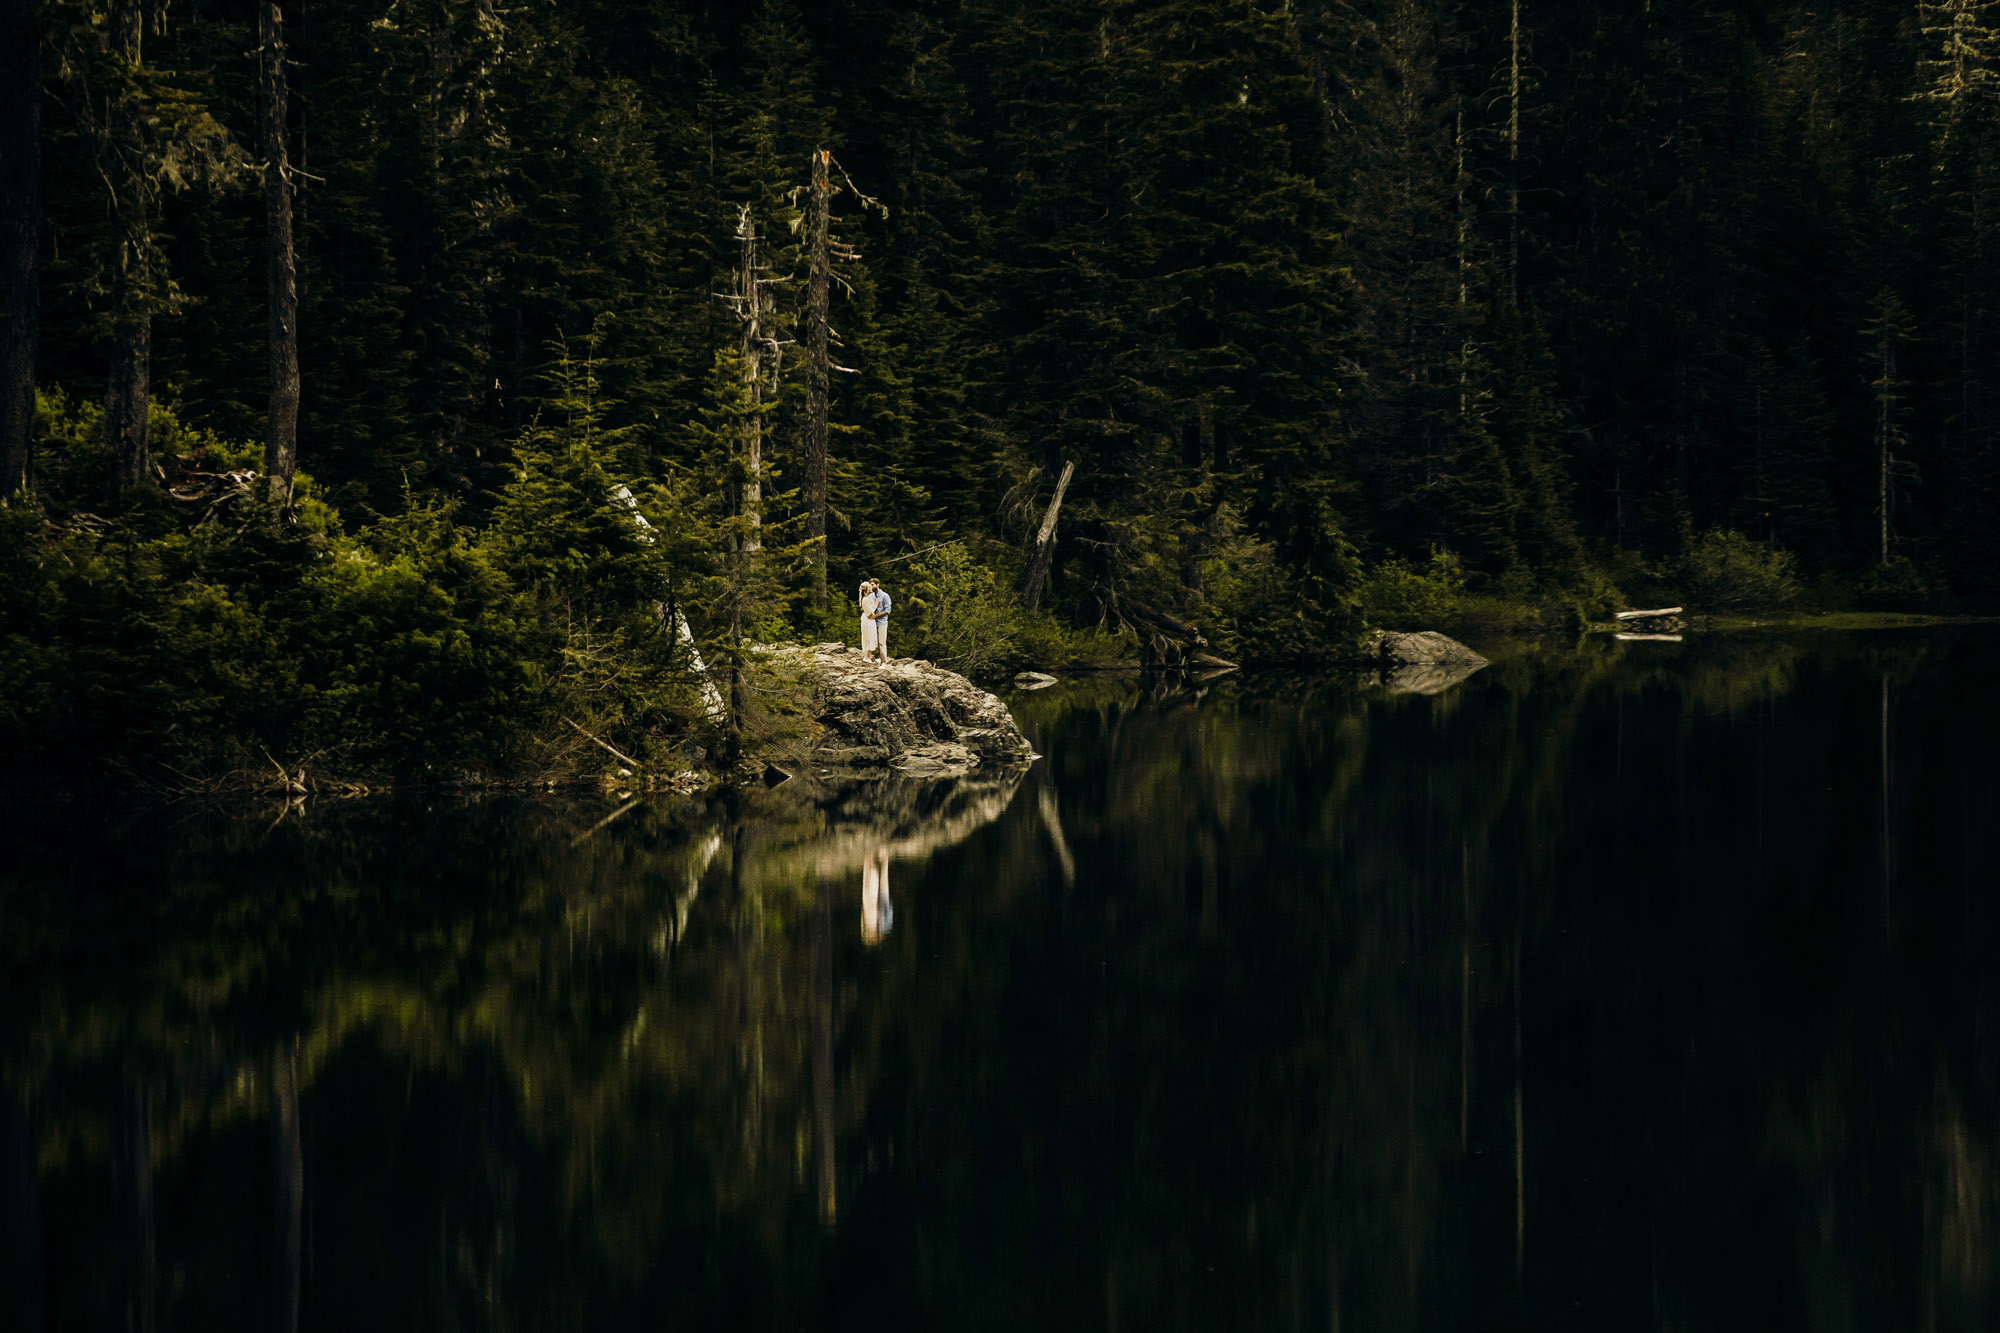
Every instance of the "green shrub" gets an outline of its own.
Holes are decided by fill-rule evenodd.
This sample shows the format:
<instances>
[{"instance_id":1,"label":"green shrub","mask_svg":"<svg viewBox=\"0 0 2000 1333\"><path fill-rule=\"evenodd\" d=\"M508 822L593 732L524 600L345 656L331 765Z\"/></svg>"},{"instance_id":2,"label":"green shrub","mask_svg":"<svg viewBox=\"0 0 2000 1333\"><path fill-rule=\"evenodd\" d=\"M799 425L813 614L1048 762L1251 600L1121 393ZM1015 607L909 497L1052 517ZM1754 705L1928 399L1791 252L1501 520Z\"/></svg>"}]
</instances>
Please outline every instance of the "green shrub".
<instances>
[{"instance_id":1,"label":"green shrub","mask_svg":"<svg viewBox=\"0 0 2000 1333\"><path fill-rule=\"evenodd\" d=\"M1734 530L1713 529L1689 538L1672 570L1683 599L1696 612L1762 609L1786 606L1798 599L1799 591L1792 554L1779 548L1764 546Z\"/></svg>"},{"instance_id":2,"label":"green shrub","mask_svg":"<svg viewBox=\"0 0 2000 1333\"><path fill-rule=\"evenodd\" d=\"M1875 565L1855 583L1854 596L1859 606L1866 610L1915 612L1927 609L1931 603L1931 592L1914 563L1906 557L1897 556L1886 562Z\"/></svg>"},{"instance_id":3,"label":"green shrub","mask_svg":"<svg viewBox=\"0 0 2000 1333\"><path fill-rule=\"evenodd\" d=\"M1449 551L1435 551L1421 569L1396 556L1385 559L1368 572L1361 585L1360 604L1363 617L1370 626L1400 630L1421 629L1454 623L1460 615L1465 585L1465 573L1457 556Z\"/></svg>"},{"instance_id":4,"label":"green shrub","mask_svg":"<svg viewBox=\"0 0 2000 1333\"><path fill-rule=\"evenodd\" d=\"M913 570L911 609L915 614L917 639L924 657L950 669L973 675L986 673L1011 657L1020 638L1022 615L1013 598L999 585L993 570L976 559L963 542L951 542L924 557Z\"/></svg>"},{"instance_id":5,"label":"green shrub","mask_svg":"<svg viewBox=\"0 0 2000 1333\"><path fill-rule=\"evenodd\" d=\"M1599 570L1586 566L1579 571L1559 593L1559 604L1564 622L1568 628L1580 631L1590 625L1609 621L1625 604L1625 594L1616 583Z\"/></svg>"}]
</instances>

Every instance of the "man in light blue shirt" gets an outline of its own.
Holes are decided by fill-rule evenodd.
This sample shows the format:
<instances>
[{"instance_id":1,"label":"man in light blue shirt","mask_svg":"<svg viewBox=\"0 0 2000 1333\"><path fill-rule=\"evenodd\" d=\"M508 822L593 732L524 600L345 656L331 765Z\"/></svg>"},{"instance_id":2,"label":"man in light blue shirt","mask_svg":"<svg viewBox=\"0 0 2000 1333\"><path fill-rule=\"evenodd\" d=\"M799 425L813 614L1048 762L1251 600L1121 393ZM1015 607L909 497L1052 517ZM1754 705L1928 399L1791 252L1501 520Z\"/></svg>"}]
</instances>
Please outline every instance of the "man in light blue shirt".
<instances>
[{"instance_id":1,"label":"man in light blue shirt","mask_svg":"<svg viewBox=\"0 0 2000 1333\"><path fill-rule=\"evenodd\" d=\"M889 618L893 603L890 594L880 586L879 580L870 579L870 584L874 597L874 608L869 614L875 628L875 648L879 654L879 662L885 664L890 660L887 650L889 627Z\"/></svg>"}]
</instances>

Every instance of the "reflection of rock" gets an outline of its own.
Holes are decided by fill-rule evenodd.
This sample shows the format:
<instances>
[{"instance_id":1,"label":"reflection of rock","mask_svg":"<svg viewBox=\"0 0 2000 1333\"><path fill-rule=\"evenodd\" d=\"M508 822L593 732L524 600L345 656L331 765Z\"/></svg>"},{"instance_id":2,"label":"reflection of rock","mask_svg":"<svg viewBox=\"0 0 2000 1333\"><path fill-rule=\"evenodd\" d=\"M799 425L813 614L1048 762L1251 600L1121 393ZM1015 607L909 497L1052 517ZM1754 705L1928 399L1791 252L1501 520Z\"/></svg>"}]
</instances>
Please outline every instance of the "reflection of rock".
<instances>
[{"instance_id":1,"label":"reflection of rock","mask_svg":"<svg viewBox=\"0 0 2000 1333\"><path fill-rule=\"evenodd\" d=\"M965 772L978 765L978 756L965 746L954 742L934 742L912 747L895 756L891 762L893 767L913 775L955 775Z\"/></svg>"},{"instance_id":2,"label":"reflection of rock","mask_svg":"<svg viewBox=\"0 0 2000 1333\"><path fill-rule=\"evenodd\" d=\"M1014 686L1021 689L1030 690L1045 688L1057 684L1057 678L1045 673L1030 671L1024 671L1017 674L1013 680Z\"/></svg>"},{"instance_id":3,"label":"reflection of rock","mask_svg":"<svg viewBox=\"0 0 2000 1333\"><path fill-rule=\"evenodd\" d=\"M884 765L915 775L953 776L984 764L1026 761L1033 753L1004 703L959 675L920 661L900 660L877 666L843 645L825 644L804 653L815 693L815 711L823 732L805 761L820 768L877 769Z\"/></svg>"},{"instance_id":4,"label":"reflection of rock","mask_svg":"<svg viewBox=\"0 0 2000 1333\"><path fill-rule=\"evenodd\" d=\"M1438 632L1398 633L1377 631L1365 648L1368 657L1379 664L1381 688L1390 693L1436 694L1453 687L1487 665L1487 660L1462 644Z\"/></svg>"},{"instance_id":5,"label":"reflection of rock","mask_svg":"<svg viewBox=\"0 0 2000 1333\"><path fill-rule=\"evenodd\" d=\"M1465 662L1408 664L1382 671L1379 684L1386 692L1394 694L1437 694L1455 686L1484 667L1484 661Z\"/></svg>"},{"instance_id":6,"label":"reflection of rock","mask_svg":"<svg viewBox=\"0 0 2000 1333\"><path fill-rule=\"evenodd\" d=\"M896 774L833 786L800 783L786 784L763 799L766 830L778 826L768 816L778 814L778 806L766 804L780 800L812 818L795 826L791 838L762 844L755 855L756 874L777 877L805 874L826 878L840 877L879 858L914 859L954 845L1002 815L1018 789L1026 770L1019 765L985 770L949 782Z\"/></svg>"}]
</instances>

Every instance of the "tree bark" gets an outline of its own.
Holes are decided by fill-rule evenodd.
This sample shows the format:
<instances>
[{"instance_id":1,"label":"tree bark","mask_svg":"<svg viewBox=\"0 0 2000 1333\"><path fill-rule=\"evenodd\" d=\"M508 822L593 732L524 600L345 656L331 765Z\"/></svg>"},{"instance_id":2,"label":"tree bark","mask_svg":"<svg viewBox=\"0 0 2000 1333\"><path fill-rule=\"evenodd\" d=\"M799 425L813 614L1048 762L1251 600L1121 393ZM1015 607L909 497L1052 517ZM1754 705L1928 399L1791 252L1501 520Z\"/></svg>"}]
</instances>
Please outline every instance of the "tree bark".
<instances>
[{"instance_id":1,"label":"tree bark","mask_svg":"<svg viewBox=\"0 0 2000 1333\"><path fill-rule=\"evenodd\" d=\"M264 166L270 389L264 469L272 501L289 509L297 460L297 421L300 393L297 335L297 303L287 140L287 94L282 14L277 0L267 0L260 6L261 144Z\"/></svg>"},{"instance_id":2,"label":"tree bark","mask_svg":"<svg viewBox=\"0 0 2000 1333\"><path fill-rule=\"evenodd\" d=\"M1030 615L1037 609L1042 588L1048 574L1055 542L1054 537L1059 512L1066 490L1075 470L1074 460L1065 463L1053 496L1037 533L1023 578L1023 607Z\"/></svg>"},{"instance_id":3,"label":"tree bark","mask_svg":"<svg viewBox=\"0 0 2000 1333\"><path fill-rule=\"evenodd\" d=\"M829 151L821 148L812 153L809 207L810 248L808 292L807 421L805 476L808 539L813 542L813 594L816 607L824 608L827 598L827 572L826 533L829 389L828 340L829 306Z\"/></svg>"},{"instance_id":4,"label":"tree bark","mask_svg":"<svg viewBox=\"0 0 2000 1333\"><path fill-rule=\"evenodd\" d=\"M150 314L141 313L115 323L110 346L104 432L112 455L111 496L115 499L151 484L148 424L150 380Z\"/></svg>"},{"instance_id":5,"label":"tree bark","mask_svg":"<svg viewBox=\"0 0 2000 1333\"><path fill-rule=\"evenodd\" d=\"M42 125L40 67L39 0L5 0L4 17L0 17L0 194L5 214L0 216L0 498L26 489L32 481L32 436L38 331L38 245L41 214L40 166Z\"/></svg>"},{"instance_id":6,"label":"tree bark","mask_svg":"<svg viewBox=\"0 0 2000 1333\"><path fill-rule=\"evenodd\" d=\"M148 427L150 384L151 309L150 305L151 231L150 204L139 129L139 110L129 94L115 105L108 118L106 154L114 197L112 203L120 229L110 300L114 314L107 352L108 367L104 434L113 461L108 490L113 500L151 484ZM134 68L140 64L142 55L143 10L139 0L114 0L109 13L109 43L113 53Z\"/></svg>"}]
</instances>

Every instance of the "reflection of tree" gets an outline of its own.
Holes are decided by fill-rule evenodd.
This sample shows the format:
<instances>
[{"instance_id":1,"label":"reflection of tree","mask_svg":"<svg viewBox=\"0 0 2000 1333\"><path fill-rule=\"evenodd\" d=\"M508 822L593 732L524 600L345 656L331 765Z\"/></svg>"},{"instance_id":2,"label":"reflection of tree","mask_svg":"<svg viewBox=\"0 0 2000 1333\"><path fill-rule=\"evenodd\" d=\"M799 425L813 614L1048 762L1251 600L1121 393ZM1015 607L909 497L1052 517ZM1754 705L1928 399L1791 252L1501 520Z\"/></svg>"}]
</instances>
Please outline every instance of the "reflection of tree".
<instances>
[{"instance_id":1,"label":"reflection of tree","mask_svg":"<svg viewBox=\"0 0 2000 1333\"><path fill-rule=\"evenodd\" d=\"M1983 1327L1990 1277L1944 1237L1982 1234L1994 1182L1991 1073L1976 1114L1964 1098L1922 1097L1932 1080L1904 1051L1979 1069L1963 1034L1978 1006L1929 1031L1901 1025L1939 1008L1908 993L1871 1004L1881 968L1907 969L1908 924L1878 937L1872 855L1842 845L1878 829L1874 675L1888 662L1906 681L1939 638L1696 641L1663 655L1653 645L1527 645L1441 698L1387 699L1364 710L1339 688L1233 681L1202 704L1053 691L1019 701L1036 748L1051 756L1062 816L1082 864L1084 893L1039 901L1017 895L1007 911L1019 928L996 942L990 920L944 932L982 941L981 953L923 959L974 978L964 1014L1004 1013L1017 1004L1028 943L1060 931L1077 959L1106 968L1035 973L1087 1026L1038 1034L1057 1044L1041 1082L1081 1091L959 1151L932 1141L927 1166L966 1189L936 1207L935 1222L973 1210L982 1178L1047 1181L992 1233L1095 1237L1062 1273L1072 1302L1111 1302L1131 1322L1171 1326L1545 1322L1594 1296L1632 1301L1577 1325L1608 1326L1659 1316L1681 1326L1726 1326L1749 1309L1721 1294L1771 1290L1791 1310L1798 1287L1850 1289L1848 1325ZM1920 735L1913 701L1899 723L1931 786L1899 778L1895 828L1948 819L1994 789L1969 736L1991 733L1994 710L1971 683L1925 694L1938 722L1957 710L1961 734ZM1822 1146L1762 1162L1746 1158L1740 1094L1774 1107L1810 1097ZM1780 924L1799 893L1852 953L1821 957L1830 974L1806 980L1767 974L1801 952ZM1758 1241L1782 1232L1792 1190L1824 1188L1832 1202L1796 1207L1825 1262L1745 1268ZM975 1120L974 1108L1034 1062L1006 1057L964 1073L964 1087L925 1117L941 1125ZM936 1015L933 1035L882 1039L885 1047L1009 1052L1005 1017L968 1034ZM968 1301L1006 1303L1034 1274L1039 1253L1024 1245ZM1019 823L994 880L1029 883L1049 860ZM1963 828L1936 831L1959 875L1993 866ZM1744 1034L1808 1024L1826 1050L1749 1046ZM1922 1216L1883 1191L1912 1172L1929 1182ZM1928 1233L1934 1256L1922 1266L1882 1258ZM901 1022L928 983L909 974L894 1004ZM1743 1207L1743 1196L1777 1188L1779 1212ZM1949 969L1962 1002L1983 969ZM1837 1050L1850 1066L1837 1079L1813 1074Z\"/></svg>"},{"instance_id":2,"label":"reflection of tree","mask_svg":"<svg viewBox=\"0 0 2000 1333\"><path fill-rule=\"evenodd\" d=\"M279 1323L297 1298L296 1162L358 1154L333 1198L420 1196L428 1202L394 1227L356 1217L346 1258L363 1269L407 1273L434 1327L485 1323L515 1295L555 1277L611 1293L661 1279L660 1237L742 1232L730 1251L775 1254L819 1243L813 1208L799 1206L793 1186L821 1158L832 1204L831 959L812 938L820 876L856 873L865 857L920 860L998 815L1020 778L933 783L894 780L819 803L759 792L753 808L648 805L579 839L595 821L556 804L508 801L438 810L314 805L282 822L205 812L104 845L78 876L76 842L0 886L10 924L4 1049L9 1086L39 1100L34 1155L55 1180L110 1179L125 1221L92 1223L121 1266L114 1295L137 1321L151 1308L151 1165L185 1170L188 1152L256 1129L238 1169L268 1200L164 1237L177 1270L222 1272L195 1255L258 1253ZM683 1255L722 1301L736 1282L700 1251ZM335 1296L340 1260L322 1251L312 1285L320 1308ZM405 1160L390 1144L453 1126L421 1160ZM595 1236L594 1261L569 1270L575 1234ZM222 1286L179 1295L182 1310L222 1299ZM71 1271L65 1301L90 1303L83 1274ZM755 1304L783 1296L745 1278Z\"/></svg>"},{"instance_id":3,"label":"reflection of tree","mask_svg":"<svg viewBox=\"0 0 2000 1333\"><path fill-rule=\"evenodd\" d=\"M606 811L515 799L444 807L310 804L279 823L200 812L86 846L45 829L39 860L0 880L0 1058L17 1138L42 1175L55 1314L108 1326L139 1310L148 1215L162 1325L231 1324L266 1276L284 1309L291 1154L302 1164L303 1325L603 1325L636 1310L752 1326L818 1324L889 1265L930 1326L1043 1324L1063 1313L1146 1327L1536 1325L1580 1295L1601 1327L1651 1319L1726 1327L1715 1292L1770 1292L1807 1327L1982 1326L1989 1316L1998 1080L1984 1052L1979 962L2000 922L1978 892L1995 785L1976 748L1996 720L1990 669L1934 684L1941 641L1883 639L1805 650L1778 641L1521 647L1443 696L1380 698L1337 683L1232 678L1205 690L1068 683L1018 705L1044 763L1023 774L643 806L579 839ZM869 948L853 926L868 867L895 867L896 928ZM1879 858L1882 754L1896 762L1894 885ZM1897 690L1892 734L1879 730L1882 673ZM79 1254L121 1265L101 1294ZM153 1204L137 1207L143 1146Z\"/></svg>"}]
</instances>

